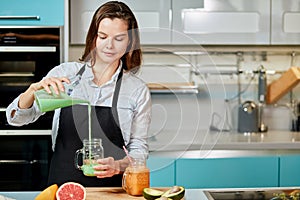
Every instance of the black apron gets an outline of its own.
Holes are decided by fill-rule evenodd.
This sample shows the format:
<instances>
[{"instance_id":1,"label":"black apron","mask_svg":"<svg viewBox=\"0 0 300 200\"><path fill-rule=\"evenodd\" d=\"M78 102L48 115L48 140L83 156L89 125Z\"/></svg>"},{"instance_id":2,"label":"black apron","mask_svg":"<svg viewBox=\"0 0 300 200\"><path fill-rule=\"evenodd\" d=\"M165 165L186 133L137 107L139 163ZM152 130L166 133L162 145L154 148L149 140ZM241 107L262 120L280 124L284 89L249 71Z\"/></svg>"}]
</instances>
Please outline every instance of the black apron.
<instances>
[{"instance_id":1,"label":"black apron","mask_svg":"<svg viewBox=\"0 0 300 200\"><path fill-rule=\"evenodd\" d=\"M69 181L77 182L86 187L120 187L122 184L122 173L109 178L98 178L85 176L82 171L75 168L75 152L83 147L82 139L88 139L88 105L74 105L67 107L61 109L58 133L56 140L55 148L50 167L48 185L56 184L60 185ZM124 140L122 134L119 124L117 109L117 103L122 80L123 73L121 68L117 81L113 98L112 107L92 106L91 118L92 130L92 138L102 138L102 145L104 149L104 157L112 157L116 160L123 159L126 155L122 148L124 144ZM78 73L81 75L84 70L81 69Z\"/></svg>"}]
</instances>

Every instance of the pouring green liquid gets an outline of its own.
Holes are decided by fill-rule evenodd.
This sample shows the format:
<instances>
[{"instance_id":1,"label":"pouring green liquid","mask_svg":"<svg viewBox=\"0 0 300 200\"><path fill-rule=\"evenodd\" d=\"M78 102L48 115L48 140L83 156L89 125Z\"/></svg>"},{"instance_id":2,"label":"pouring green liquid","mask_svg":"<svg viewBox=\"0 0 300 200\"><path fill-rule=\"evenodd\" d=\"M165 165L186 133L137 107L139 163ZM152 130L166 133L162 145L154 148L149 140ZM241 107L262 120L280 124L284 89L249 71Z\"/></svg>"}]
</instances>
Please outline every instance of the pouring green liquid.
<instances>
[{"instance_id":1,"label":"pouring green liquid","mask_svg":"<svg viewBox=\"0 0 300 200\"><path fill-rule=\"evenodd\" d=\"M52 91L52 94L47 93L44 89L35 92L34 96L37 104L41 112L45 112L52 111L58 108L62 108L70 106L77 104L86 104L88 107L88 139L91 144L92 141L92 137L91 110L91 104L88 102L90 101L70 97L70 96L63 92L60 92L59 96ZM89 153L88 160L81 167L81 169L86 176L95 176L93 167L97 164L94 159L93 159L91 146L89 146L88 153Z\"/></svg>"},{"instance_id":2,"label":"pouring green liquid","mask_svg":"<svg viewBox=\"0 0 300 200\"><path fill-rule=\"evenodd\" d=\"M43 89L35 92L34 94L36 102L41 112L45 112L52 111L58 108L68 107L69 106L77 104L88 104L90 103L86 100L79 99L73 98L66 94L62 92L58 95L53 93L51 94L48 93Z\"/></svg>"},{"instance_id":3,"label":"pouring green liquid","mask_svg":"<svg viewBox=\"0 0 300 200\"><path fill-rule=\"evenodd\" d=\"M90 144L89 146L88 152L89 151L88 161L84 161L85 163L81 168L84 174L84 175L89 176L95 176L93 167L97 165L97 163L94 159L92 155L93 153L91 148L93 147ZM91 114L91 104L89 103L87 103L88 107L88 139L91 144L92 141L92 131Z\"/></svg>"}]
</instances>

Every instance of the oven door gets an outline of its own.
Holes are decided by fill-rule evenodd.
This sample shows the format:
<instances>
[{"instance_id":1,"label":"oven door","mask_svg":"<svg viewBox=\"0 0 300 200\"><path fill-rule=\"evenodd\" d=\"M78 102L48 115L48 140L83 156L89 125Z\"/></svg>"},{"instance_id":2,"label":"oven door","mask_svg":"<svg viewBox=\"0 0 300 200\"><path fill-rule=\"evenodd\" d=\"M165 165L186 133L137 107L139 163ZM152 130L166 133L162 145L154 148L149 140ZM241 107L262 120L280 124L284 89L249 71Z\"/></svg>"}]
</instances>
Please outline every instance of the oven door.
<instances>
[{"instance_id":1,"label":"oven door","mask_svg":"<svg viewBox=\"0 0 300 200\"><path fill-rule=\"evenodd\" d=\"M46 113L35 123L20 127L14 127L7 124L5 111L7 106L19 95L27 89L32 83L40 81L53 67L59 65L62 58L61 44L62 42L61 36L63 31L62 27L50 27L18 26L13 27L5 26L0 26L0 93L2 97L0 100L0 129L5 130L10 129L25 130L23 129L32 130L47 130L51 129L52 123L53 112Z\"/></svg>"},{"instance_id":2,"label":"oven door","mask_svg":"<svg viewBox=\"0 0 300 200\"><path fill-rule=\"evenodd\" d=\"M26 132L23 132L19 134L10 134L7 132L1 132L0 135L0 191L40 191L47 186L47 182L49 170L49 166L52 154L51 143L51 137L49 132L43 132L30 131Z\"/></svg>"}]
</instances>

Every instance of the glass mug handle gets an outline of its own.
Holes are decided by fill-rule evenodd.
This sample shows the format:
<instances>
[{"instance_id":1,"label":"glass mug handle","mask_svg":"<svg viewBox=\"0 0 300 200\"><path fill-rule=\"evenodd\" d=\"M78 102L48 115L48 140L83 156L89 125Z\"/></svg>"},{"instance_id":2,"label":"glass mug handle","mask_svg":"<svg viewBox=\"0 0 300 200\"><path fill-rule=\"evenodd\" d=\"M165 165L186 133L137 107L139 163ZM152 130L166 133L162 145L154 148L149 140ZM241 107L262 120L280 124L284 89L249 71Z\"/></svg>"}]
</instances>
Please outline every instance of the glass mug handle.
<instances>
[{"instance_id":1,"label":"glass mug handle","mask_svg":"<svg viewBox=\"0 0 300 200\"><path fill-rule=\"evenodd\" d=\"M82 165L80 167L78 160L79 162L79 155L82 154L83 154L83 149L80 149L76 151L75 154L75 168L77 169L81 169Z\"/></svg>"},{"instance_id":2,"label":"glass mug handle","mask_svg":"<svg viewBox=\"0 0 300 200\"><path fill-rule=\"evenodd\" d=\"M128 186L127 188L126 180L128 175L129 177L129 174L127 174L127 170L125 170L124 174L123 172L122 183L122 187L127 193Z\"/></svg>"}]
</instances>

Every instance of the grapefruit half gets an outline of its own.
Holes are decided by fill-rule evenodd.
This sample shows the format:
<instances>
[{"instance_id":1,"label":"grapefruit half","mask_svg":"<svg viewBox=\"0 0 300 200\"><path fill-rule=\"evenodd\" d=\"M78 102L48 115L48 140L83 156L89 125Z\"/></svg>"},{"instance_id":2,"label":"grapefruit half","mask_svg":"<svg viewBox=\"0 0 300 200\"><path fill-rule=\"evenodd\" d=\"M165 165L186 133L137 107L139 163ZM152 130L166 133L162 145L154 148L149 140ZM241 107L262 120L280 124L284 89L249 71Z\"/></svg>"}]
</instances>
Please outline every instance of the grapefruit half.
<instances>
[{"instance_id":1,"label":"grapefruit half","mask_svg":"<svg viewBox=\"0 0 300 200\"><path fill-rule=\"evenodd\" d=\"M65 183L59 187L56 193L56 199L59 200L85 200L86 196L86 191L84 187L80 184L75 182L67 182Z\"/></svg>"}]
</instances>

